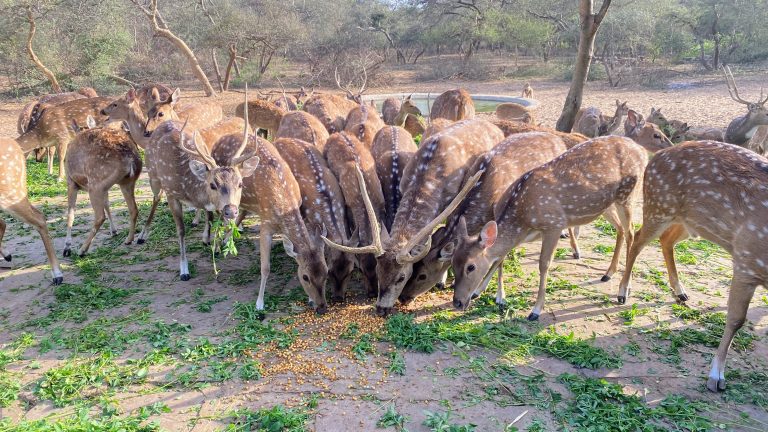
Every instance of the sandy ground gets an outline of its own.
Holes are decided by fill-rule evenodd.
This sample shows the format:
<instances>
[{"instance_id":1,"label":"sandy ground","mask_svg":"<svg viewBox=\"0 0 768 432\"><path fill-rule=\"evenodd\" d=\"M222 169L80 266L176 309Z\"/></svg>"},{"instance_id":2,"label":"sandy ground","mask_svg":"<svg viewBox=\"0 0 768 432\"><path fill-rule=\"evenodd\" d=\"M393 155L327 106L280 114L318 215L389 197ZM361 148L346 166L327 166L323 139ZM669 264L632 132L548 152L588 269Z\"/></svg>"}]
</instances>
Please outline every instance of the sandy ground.
<instances>
[{"instance_id":1,"label":"sandy ground","mask_svg":"<svg viewBox=\"0 0 768 432\"><path fill-rule=\"evenodd\" d=\"M535 399L519 402L503 392L493 395L492 389L506 388L482 368L472 367L480 357L487 368L506 362L508 354L450 344L439 345L432 355L404 350L405 376L388 373L390 343L374 342L375 352L362 361L351 353L334 317L346 316L362 328L381 329L385 323L371 316L371 308L356 278L347 306L336 306L321 320L306 312L302 301L281 303L268 314L267 321L297 331L298 341L287 350L273 349L251 353L264 366L264 377L256 382L235 378L193 386L167 385L173 365L152 366L148 382L121 389L110 398L123 414L156 402L165 403L171 412L151 416L166 430L215 431L227 424L226 413L235 408L261 408L281 404L299 406L312 393L319 395L307 427L315 431L350 431L373 430L388 404L410 418L406 425L409 431L426 431L424 411L453 410L453 422L478 424L478 431L501 431L522 413L527 412L515 426L523 430L535 420L540 420L548 431L559 429L551 410L538 405ZM122 260L101 270L100 281L112 287L138 290L121 305L89 312L87 321L80 323L64 320L47 327L23 327L28 320L45 316L56 301L38 235L10 221L3 248L13 252L17 268L0 271L0 346L16 339L23 332L31 332L39 342L60 327L65 335L73 334L100 317L123 317L142 312L151 321L176 322L190 327L185 337L196 342L205 337L217 343L238 322L232 313L237 302L254 302L259 276L242 270L258 267L258 248L246 241L240 242L240 255L219 260L221 275L214 277L209 254L200 246L200 227L189 233L193 279L187 283L178 280L174 235L168 235L142 245L123 246L103 228L92 245L92 252L107 247ZM618 314L629 307L595 299L614 299L619 281L598 282L610 259L597 247L612 245L615 240L589 225L581 233L582 260L560 257L552 265L552 277L577 284L580 290L550 294L540 326L552 326L559 333L594 339L593 344L624 358L622 368L588 370L542 354L516 360L516 371L526 376L542 373L545 388L568 395L556 377L564 372L603 378L622 385L626 394L636 394L651 405L674 393L705 402L713 409L709 416L731 430L761 430L768 422L768 411L752 404L737 404L703 390L713 349L699 344L681 348L681 363L669 364L655 349L664 344L652 332L662 324L677 329L690 325L671 315L672 293L656 286L650 277L636 276L633 303L650 310L629 327ZM698 78L685 90L615 89L591 83L585 93L585 103L611 112L615 99L628 100L631 107L647 115L651 106L663 108L668 117L703 126L725 126L732 117L743 113L744 107L731 101L721 78ZM44 354L36 344L8 367L23 383L20 400L0 410L0 416L16 420L70 415L73 406L57 407L35 394L36 383L48 372L75 358L86 358L94 354L55 346ZM731 260L724 252L697 256L696 263L678 265L691 297L688 304L699 310L725 311ZM746 351L731 350L728 370L765 371L768 364L768 305L762 298L766 291L758 289L749 312L750 329L759 339ZM396 79L391 86L370 92L440 91L460 85L474 92L518 95L522 82L400 84ZM537 114L544 124L553 125L567 90L566 83L534 80L535 98L542 102ZM507 288L532 300L537 271L538 243L525 245L522 278L508 277ZM65 196L37 199L34 204L45 209L59 255L64 247ZM446 291L419 297L407 310L426 320L437 311L450 310L451 293ZM273 268L267 296L288 292L298 286L290 261L282 258L283 267ZM666 278L658 244L647 247L636 267L639 276L657 270ZM0 135L14 136L16 115L24 101L0 103ZM81 193L74 237L79 246L90 227L91 210ZM763 76L740 78L742 97L758 95ZM122 236L125 232L126 210L118 191L110 196ZM118 355L119 361L140 358L150 348L141 340ZM144 178L136 195L142 206L139 226L146 215L151 194ZM75 285L85 278L67 258L63 260L66 281ZM242 95L234 92L219 99L227 112L233 112ZM746 413L756 422L749 426L733 424L732 413ZM209 313L196 309L201 299L217 299ZM513 318L527 315L527 306L510 312ZM184 91L186 102L201 96L194 90ZM233 273L245 278L244 284L230 284ZM125 325L129 330L147 324L140 319ZM258 233L247 229L246 237L257 241ZM624 348L633 341L640 346L637 352Z\"/></svg>"}]
</instances>

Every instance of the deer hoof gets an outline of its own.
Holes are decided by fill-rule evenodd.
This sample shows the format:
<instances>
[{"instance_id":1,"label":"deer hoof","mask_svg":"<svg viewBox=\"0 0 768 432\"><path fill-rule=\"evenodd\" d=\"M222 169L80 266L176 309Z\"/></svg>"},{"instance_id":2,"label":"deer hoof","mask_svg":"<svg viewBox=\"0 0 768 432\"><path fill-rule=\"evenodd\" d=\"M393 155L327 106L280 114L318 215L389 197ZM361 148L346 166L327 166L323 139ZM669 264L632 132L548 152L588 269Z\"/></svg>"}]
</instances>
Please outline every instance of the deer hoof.
<instances>
[{"instance_id":1,"label":"deer hoof","mask_svg":"<svg viewBox=\"0 0 768 432\"><path fill-rule=\"evenodd\" d=\"M10 254L6 255L8 256L3 256L4 260L8 262L11 262L12 260L12 255Z\"/></svg>"},{"instance_id":2,"label":"deer hoof","mask_svg":"<svg viewBox=\"0 0 768 432\"><path fill-rule=\"evenodd\" d=\"M560 238L562 239L566 239L570 237L569 236L567 232L563 232L560 234Z\"/></svg>"},{"instance_id":3,"label":"deer hoof","mask_svg":"<svg viewBox=\"0 0 768 432\"><path fill-rule=\"evenodd\" d=\"M479 294L477 293L473 293L471 297L472 300L477 299L479 296Z\"/></svg>"},{"instance_id":4,"label":"deer hoof","mask_svg":"<svg viewBox=\"0 0 768 432\"><path fill-rule=\"evenodd\" d=\"M392 312L392 308L390 307L386 307L376 306L376 315L382 317L387 317Z\"/></svg>"},{"instance_id":5,"label":"deer hoof","mask_svg":"<svg viewBox=\"0 0 768 432\"><path fill-rule=\"evenodd\" d=\"M726 387L724 379L709 378L707 382L707 387L709 391L714 392L716 393L720 391L724 391Z\"/></svg>"},{"instance_id":6,"label":"deer hoof","mask_svg":"<svg viewBox=\"0 0 768 432\"><path fill-rule=\"evenodd\" d=\"M442 282L438 282L435 286L436 289L439 290L444 290L445 288L445 284Z\"/></svg>"},{"instance_id":7,"label":"deer hoof","mask_svg":"<svg viewBox=\"0 0 768 432\"><path fill-rule=\"evenodd\" d=\"M67 248L65 248L63 252L63 257L70 257L71 255L71 249ZM10 259L6 258L7 261L10 261Z\"/></svg>"},{"instance_id":8,"label":"deer hoof","mask_svg":"<svg viewBox=\"0 0 768 432\"><path fill-rule=\"evenodd\" d=\"M622 305L626 303L626 297L624 296L617 296L617 300L619 304L623 304Z\"/></svg>"},{"instance_id":9,"label":"deer hoof","mask_svg":"<svg viewBox=\"0 0 768 432\"><path fill-rule=\"evenodd\" d=\"M536 313L532 312L528 315L527 320L530 321L538 321L540 315Z\"/></svg>"},{"instance_id":10,"label":"deer hoof","mask_svg":"<svg viewBox=\"0 0 768 432\"><path fill-rule=\"evenodd\" d=\"M318 315L322 315L326 314L328 310L327 305L321 305L315 309L316 314Z\"/></svg>"},{"instance_id":11,"label":"deer hoof","mask_svg":"<svg viewBox=\"0 0 768 432\"><path fill-rule=\"evenodd\" d=\"M606 274L607 275L602 276L601 281L602 282L606 282L610 281L611 277L612 276L610 276Z\"/></svg>"},{"instance_id":12,"label":"deer hoof","mask_svg":"<svg viewBox=\"0 0 768 432\"><path fill-rule=\"evenodd\" d=\"M679 301L685 303L683 302L687 302L689 299L688 295L684 293L682 293L677 296Z\"/></svg>"},{"instance_id":13,"label":"deer hoof","mask_svg":"<svg viewBox=\"0 0 768 432\"><path fill-rule=\"evenodd\" d=\"M139 238L136 243L139 245L143 244L145 243L145 239L141 238Z\"/></svg>"},{"instance_id":14,"label":"deer hoof","mask_svg":"<svg viewBox=\"0 0 768 432\"><path fill-rule=\"evenodd\" d=\"M188 274L181 274L180 276L180 280L182 281L186 281L190 280L190 275Z\"/></svg>"},{"instance_id":15,"label":"deer hoof","mask_svg":"<svg viewBox=\"0 0 768 432\"><path fill-rule=\"evenodd\" d=\"M63 276L58 276L53 278L53 285L61 285L63 282Z\"/></svg>"},{"instance_id":16,"label":"deer hoof","mask_svg":"<svg viewBox=\"0 0 768 432\"><path fill-rule=\"evenodd\" d=\"M580 253L578 252L573 252L573 255L572 253L573 258L578 260L579 258L580 260Z\"/></svg>"}]
</instances>

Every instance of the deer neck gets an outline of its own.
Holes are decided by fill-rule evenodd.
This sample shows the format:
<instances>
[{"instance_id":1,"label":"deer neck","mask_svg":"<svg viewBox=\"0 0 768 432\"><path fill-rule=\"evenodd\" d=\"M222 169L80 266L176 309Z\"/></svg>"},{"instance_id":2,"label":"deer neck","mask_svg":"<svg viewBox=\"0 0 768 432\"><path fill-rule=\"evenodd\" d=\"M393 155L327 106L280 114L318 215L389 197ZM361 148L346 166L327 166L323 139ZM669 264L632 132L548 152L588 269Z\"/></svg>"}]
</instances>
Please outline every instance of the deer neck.
<instances>
[{"instance_id":1,"label":"deer neck","mask_svg":"<svg viewBox=\"0 0 768 432\"><path fill-rule=\"evenodd\" d=\"M129 133L134 142L141 148L146 148L147 143L149 142L149 138L144 136L146 129L147 118L138 104L131 104L128 109L127 121L129 128Z\"/></svg>"},{"instance_id":2,"label":"deer neck","mask_svg":"<svg viewBox=\"0 0 768 432\"><path fill-rule=\"evenodd\" d=\"M18 137L16 141L22 150L25 154L37 148L41 147L41 141L36 129L30 129Z\"/></svg>"},{"instance_id":3,"label":"deer neck","mask_svg":"<svg viewBox=\"0 0 768 432\"><path fill-rule=\"evenodd\" d=\"M301 251L313 249L309 239L309 232L299 210L295 208L295 210L287 213L280 216L283 234L286 237Z\"/></svg>"}]
</instances>

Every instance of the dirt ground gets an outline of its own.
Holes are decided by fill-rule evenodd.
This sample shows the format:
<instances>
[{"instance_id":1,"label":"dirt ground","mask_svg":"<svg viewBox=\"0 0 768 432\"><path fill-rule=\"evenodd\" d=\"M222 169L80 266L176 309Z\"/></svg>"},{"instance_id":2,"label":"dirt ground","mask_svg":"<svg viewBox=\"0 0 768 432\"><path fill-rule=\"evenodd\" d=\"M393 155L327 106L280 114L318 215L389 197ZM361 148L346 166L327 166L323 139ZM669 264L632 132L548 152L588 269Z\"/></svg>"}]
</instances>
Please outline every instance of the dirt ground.
<instances>
[{"instance_id":1,"label":"dirt ground","mask_svg":"<svg viewBox=\"0 0 768 432\"><path fill-rule=\"evenodd\" d=\"M625 307L614 303L620 273L609 283L598 282L608 264L614 239L601 222L584 227L580 240L582 259L572 259L564 239L551 270L552 290L538 325L522 321L534 299L539 243L525 244L517 274L508 272L506 284L511 306L505 317L498 316L486 295L479 300L476 314L466 319L451 310L451 291L430 292L399 312L414 313L419 324L441 319L458 329L477 328L476 338L497 323L535 334L574 335L560 350L456 341L451 334L437 336L433 352L397 343L391 325L374 316L356 275L346 304L332 306L329 313L319 318L306 310L306 299L295 277L295 265L276 245L268 289L266 324L258 324L252 313L259 280L257 220L250 220L238 244L239 256L216 258L219 274L214 276L211 254L200 242L201 228L193 228L187 237L193 276L187 283L178 279L178 247L167 207L163 206L147 244L123 246L128 214L118 190L112 190L111 203L120 233L115 239L102 227L87 258L64 258L65 286L54 288L50 283L50 273L37 233L10 218L3 247L14 254L14 269L0 269L0 384L16 382L18 395L0 409L0 428L26 420L64 421L84 409L94 418L116 414L151 421L170 431L258 430L239 409L260 410L279 406L306 415L306 431L371 431L391 408L406 417L404 425L409 431L456 430L424 424L430 413L451 413L445 424L476 425L476 431L548 430L580 430L578 410L603 419L604 430L639 430L618 428L621 421L611 413L585 407L562 374L605 379L604 385L619 384L625 395L635 395L644 406L659 407L668 395L681 395L700 409L694 417L712 422L698 429L687 423L663 420L658 430L768 430L768 384L759 381L768 364L768 300L760 287L751 304L746 332L753 338L743 347L733 347L728 357L729 392L714 395L705 390L706 377L714 350L706 322L683 318L666 283L666 272L657 242L647 248L636 265L633 296ZM731 101L721 78L700 76L675 90L615 89L591 83L585 91L585 103L611 112L615 99L628 100L631 107L647 115L651 107L662 107L666 116L700 126L724 126L745 108ZM720 249L701 241L687 241L678 251L686 257L677 264L689 292L691 309L709 314L725 311L730 275L730 257ZM388 87L370 92L436 92L460 85L476 93L518 95L523 82L451 82L408 84L408 76L400 76ZM63 188L48 178L52 191L36 195L33 203L46 213L58 255L64 248L66 201ZM553 126L567 90L567 83L532 80L540 122ZM567 354L577 346L576 339L603 353L609 366L585 367ZM0 136L15 136L16 115L25 101L8 101L0 104ZM80 194L73 236L77 247L90 229L91 213L86 194ZM755 99L766 76L740 77L741 96ZM137 192L143 224L151 197L144 174ZM230 114L243 94L233 92L220 100ZM184 90L185 102L200 96L196 90ZM679 342L692 329L701 337Z\"/></svg>"}]
</instances>

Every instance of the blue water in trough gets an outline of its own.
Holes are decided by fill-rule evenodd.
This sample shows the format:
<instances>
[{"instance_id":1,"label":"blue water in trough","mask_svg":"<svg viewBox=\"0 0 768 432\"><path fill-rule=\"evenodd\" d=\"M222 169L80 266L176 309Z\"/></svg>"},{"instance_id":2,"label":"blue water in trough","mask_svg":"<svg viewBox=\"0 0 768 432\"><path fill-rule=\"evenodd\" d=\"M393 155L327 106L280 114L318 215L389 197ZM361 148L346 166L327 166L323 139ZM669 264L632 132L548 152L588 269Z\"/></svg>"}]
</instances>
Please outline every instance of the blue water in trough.
<instances>
[{"instance_id":1,"label":"blue water in trough","mask_svg":"<svg viewBox=\"0 0 768 432\"><path fill-rule=\"evenodd\" d=\"M480 113L487 112L494 112L497 106L502 103L511 102L516 103L531 108L535 108L538 104L538 100L519 97L500 95L487 95L477 94L471 96L475 105L476 112ZM385 94L367 95L363 97L365 102L373 100L380 112L384 100L391 97L401 99L411 95L411 100L421 111L427 117L432 104L439 93L398 93L394 94Z\"/></svg>"}]
</instances>

